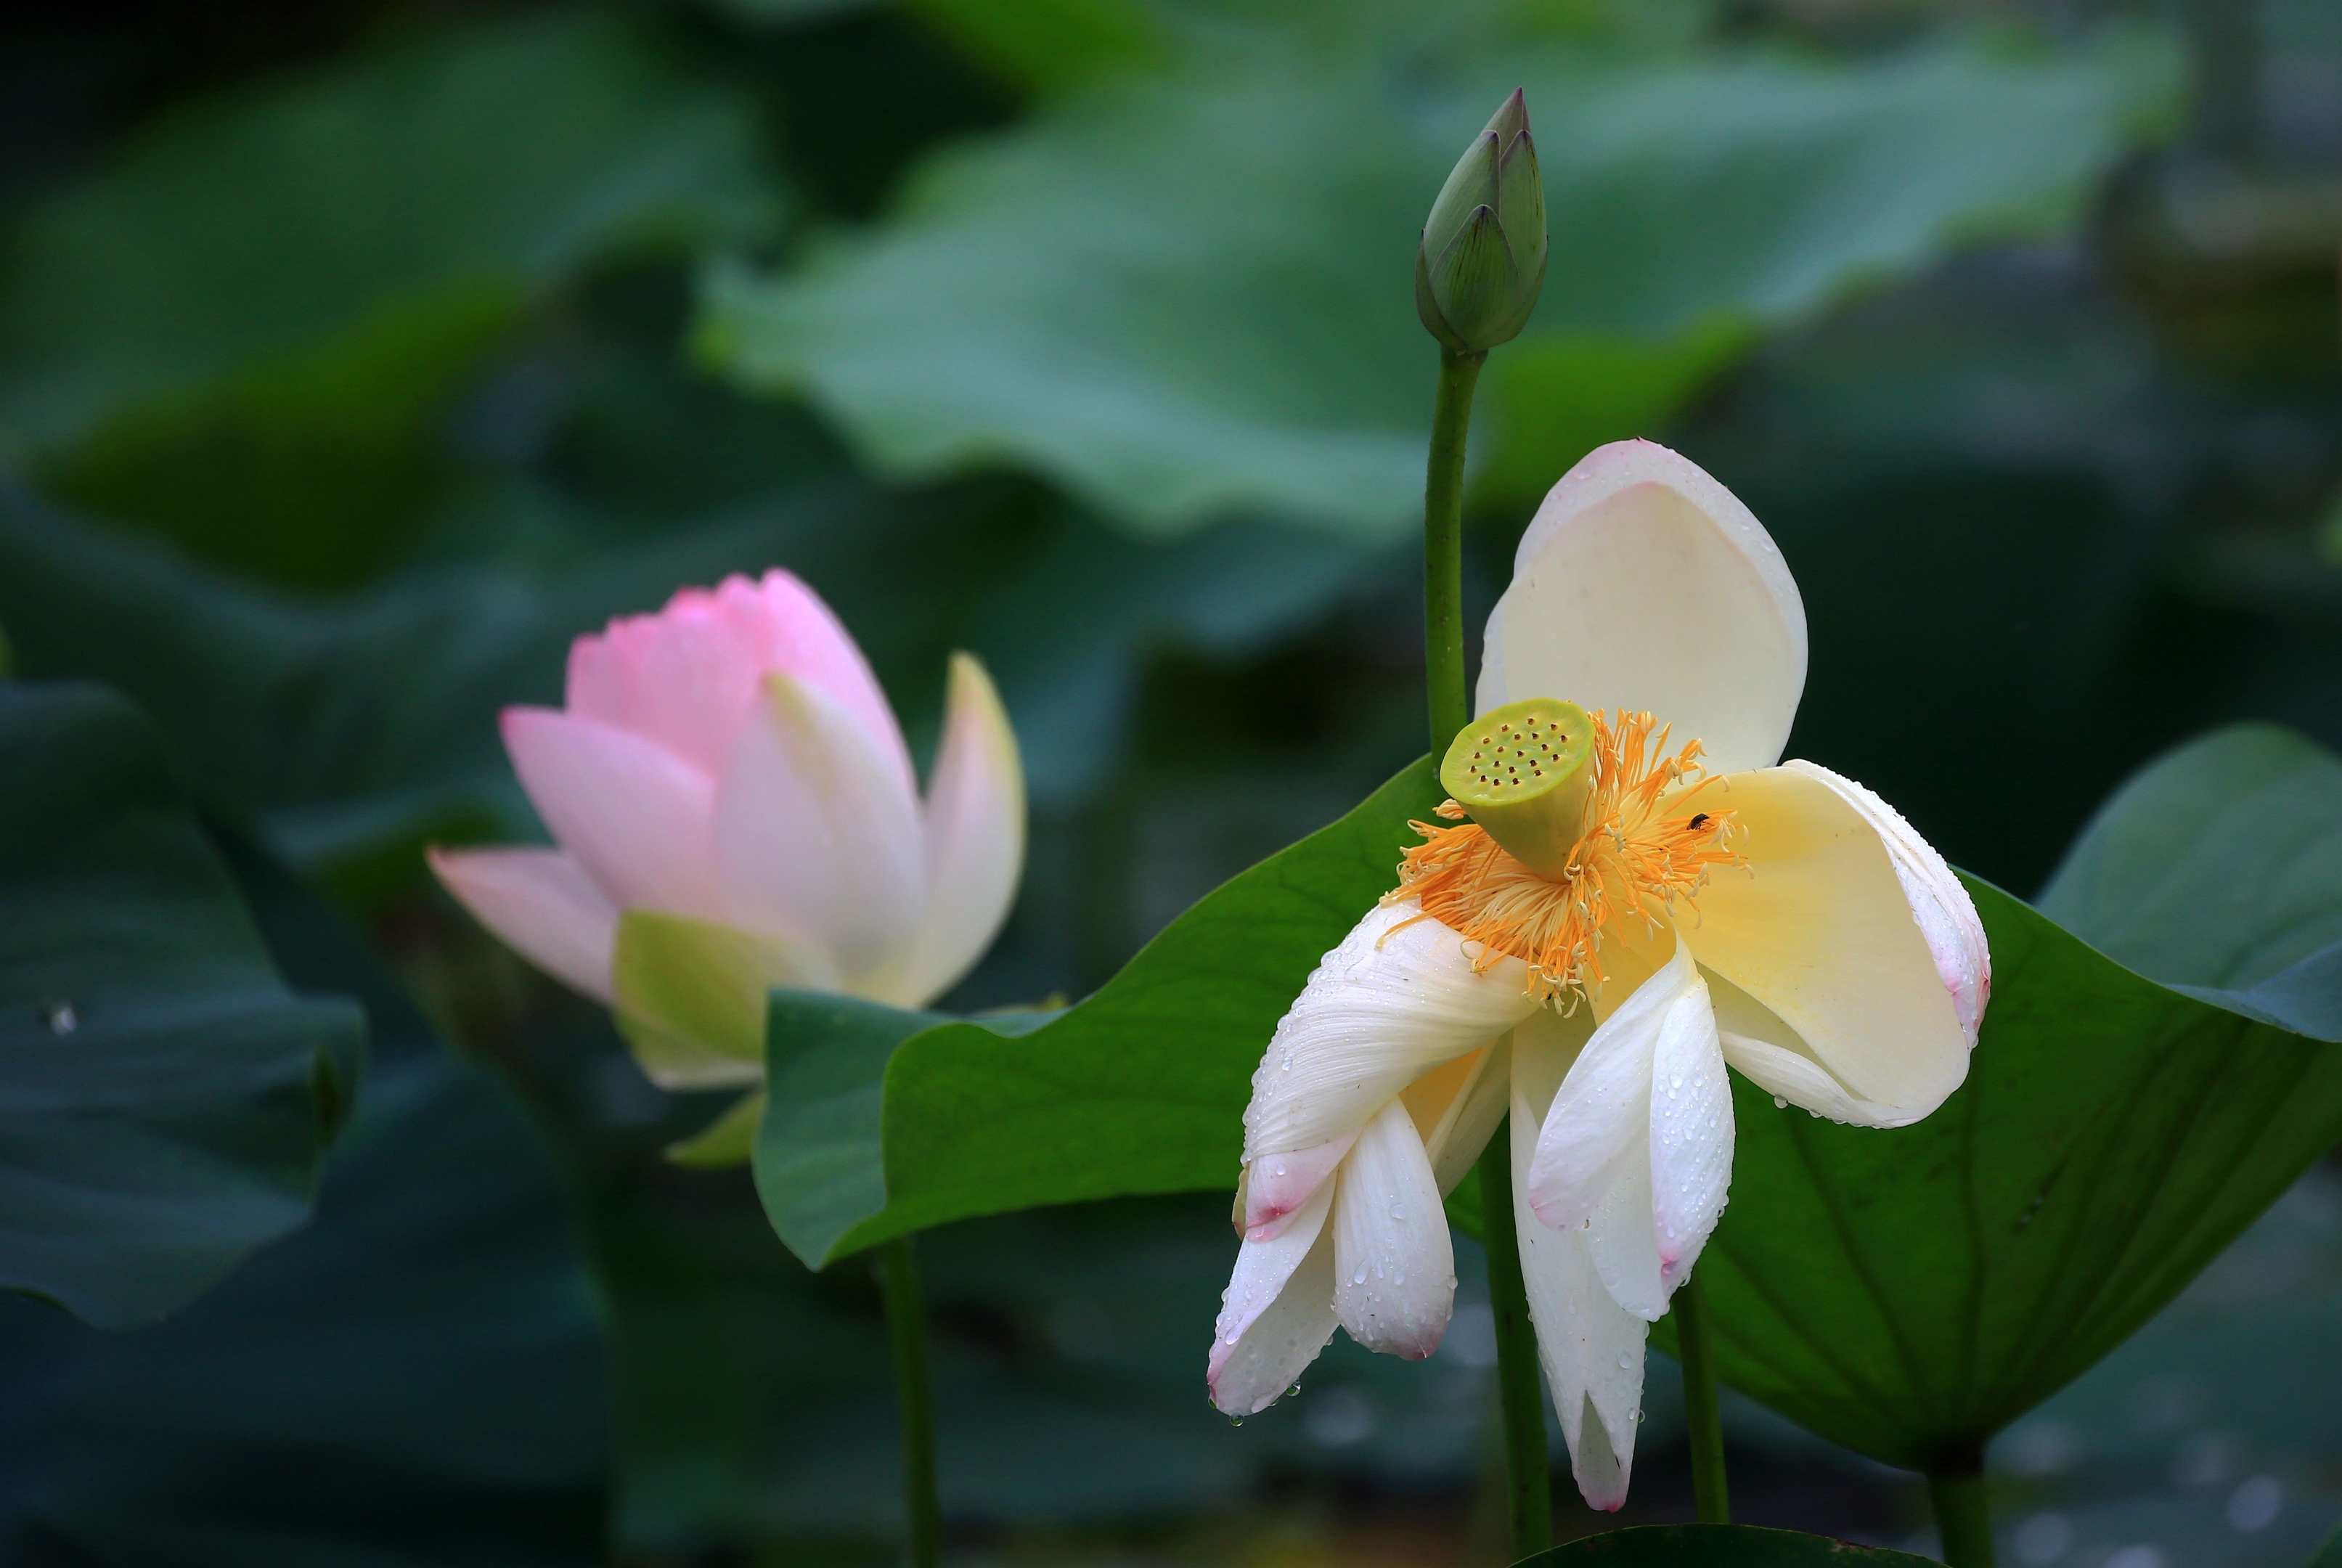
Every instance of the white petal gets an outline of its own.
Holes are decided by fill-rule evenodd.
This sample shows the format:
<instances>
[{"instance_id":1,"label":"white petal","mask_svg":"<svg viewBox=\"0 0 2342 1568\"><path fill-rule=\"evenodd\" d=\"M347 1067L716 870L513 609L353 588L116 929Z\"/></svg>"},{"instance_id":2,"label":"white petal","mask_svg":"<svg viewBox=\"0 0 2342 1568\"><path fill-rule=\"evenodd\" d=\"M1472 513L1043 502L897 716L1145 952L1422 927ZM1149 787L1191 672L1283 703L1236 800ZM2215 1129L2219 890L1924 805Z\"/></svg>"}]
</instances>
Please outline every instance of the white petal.
<instances>
[{"instance_id":1,"label":"white petal","mask_svg":"<svg viewBox=\"0 0 2342 1568\"><path fill-rule=\"evenodd\" d=\"M1653 1064L1649 1146L1652 1205L1662 1290L1670 1293L1686 1276L1725 1208L1732 1171L1735 1129L1729 1084L1707 986L1697 975L1668 1012L1656 1047Z\"/></svg>"},{"instance_id":2,"label":"white petal","mask_svg":"<svg viewBox=\"0 0 2342 1568\"><path fill-rule=\"evenodd\" d=\"M1276 1237L1243 1243L1216 1328L1206 1374L1214 1404L1225 1413L1240 1416L1257 1413L1284 1393L1322 1349L1337 1325L1334 1303L1334 1240L1327 1224L1335 1187L1328 1183Z\"/></svg>"},{"instance_id":3,"label":"white petal","mask_svg":"<svg viewBox=\"0 0 2342 1568\"><path fill-rule=\"evenodd\" d=\"M1957 1015L1971 1044L1976 1042L1990 994L1990 955L1986 934L1969 893L1940 854L1895 809L1866 786L1809 762L1795 759L1782 765L1818 779L1851 804L1878 833L1888 852L1914 917L1936 961L1938 974L1954 1002Z\"/></svg>"},{"instance_id":4,"label":"white petal","mask_svg":"<svg viewBox=\"0 0 2342 1568\"><path fill-rule=\"evenodd\" d=\"M904 780L852 714L827 694L785 674L766 679L762 696L716 785L713 835L728 920L737 925L822 948L833 957L849 992L902 1006L915 1001L902 990L903 963L922 906L925 876L923 828Z\"/></svg>"},{"instance_id":5,"label":"white petal","mask_svg":"<svg viewBox=\"0 0 2342 1568\"><path fill-rule=\"evenodd\" d=\"M1519 543L1512 581L1489 617L1477 702L1479 711L1531 697L1564 698L1589 708L1652 712L1673 725L1677 741L1698 737L1716 772L1767 766L1777 759L1789 733L1807 670L1807 634L1801 599L1777 546L1744 504L1695 464L1650 442L1626 440L1596 449L1556 484Z\"/></svg>"},{"instance_id":6,"label":"white petal","mask_svg":"<svg viewBox=\"0 0 2342 1568\"><path fill-rule=\"evenodd\" d=\"M1452 1246L1441 1197L1419 1135L1402 1102L1393 1099L1371 1120L1342 1166L1334 1203L1336 1308L1340 1323L1355 1340L1371 1350L1421 1360L1435 1352L1448 1325L1456 1281Z\"/></svg>"},{"instance_id":7,"label":"white petal","mask_svg":"<svg viewBox=\"0 0 2342 1568\"><path fill-rule=\"evenodd\" d=\"M1653 1218L1653 1200L1647 1132L1636 1136L1627 1158L1583 1224L1581 1233L1596 1276L1618 1306L1646 1322L1654 1322L1666 1313L1668 1292L1663 1277Z\"/></svg>"},{"instance_id":8,"label":"white petal","mask_svg":"<svg viewBox=\"0 0 2342 1568\"><path fill-rule=\"evenodd\" d=\"M1246 1113L1246 1160L1314 1147L1362 1127L1369 1116L1429 1069L1485 1045L1537 1008L1521 960L1503 956L1477 974L1462 936L1410 904L1375 907L1323 961L1276 1031L1253 1081L1253 1096Z\"/></svg>"},{"instance_id":9,"label":"white petal","mask_svg":"<svg viewBox=\"0 0 2342 1568\"><path fill-rule=\"evenodd\" d=\"M698 767L656 743L596 721L542 708L512 707L502 714L502 735L520 782L550 833L616 908L651 907L706 919L717 914L710 853L711 781Z\"/></svg>"},{"instance_id":10,"label":"white petal","mask_svg":"<svg viewBox=\"0 0 2342 1568\"><path fill-rule=\"evenodd\" d=\"M1025 857L1026 799L1016 740L996 693L980 664L967 654L954 654L946 721L925 812L926 843L925 904L902 987L910 1006L920 1006L950 988L976 962L996 935L1013 902Z\"/></svg>"},{"instance_id":11,"label":"white petal","mask_svg":"<svg viewBox=\"0 0 2342 1568\"><path fill-rule=\"evenodd\" d=\"M1647 1323L1620 1308L1597 1278L1580 1231L1555 1231L1539 1223L1526 1200L1526 1177L1536 1146L1536 1131L1567 1066L1567 1051L1523 1030L1516 1033L1511 1125L1516 1236L1541 1363L1572 1458L1573 1472L1586 1501L1597 1509L1615 1512L1626 1498L1641 1399Z\"/></svg>"},{"instance_id":12,"label":"white petal","mask_svg":"<svg viewBox=\"0 0 2342 1568\"><path fill-rule=\"evenodd\" d=\"M1354 1131L1312 1148L1264 1156L1246 1167L1241 1226L1248 1239L1266 1240L1286 1227L1334 1174L1356 1141L1357 1132Z\"/></svg>"},{"instance_id":13,"label":"white petal","mask_svg":"<svg viewBox=\"0 0 2342 1568\"><path fill-rule=\"evenodd\" d=\"M1747 866L1717 874L1696 896L1697 912L1676 929L1702 966L1736 987L1777 1020L1786 1040L1826 1071L1873 1125L1900 1125L1927 1116L1964 1081L1973 1044L1912 910L1887 844L1857 805L1811 772L1784 767L1726 775L1708 798L1734 813Z\"/></svg>"},{"instance_id":14,"label":"white petal","mask_svg":"<svg viewBox=\"0 0 2342 1568\"><path fill-rule=\"evenodd\" d=\"M493 934L539 968L606 1005L612 1002L611 956L619 913L574 860L560 852L535 848L499 848L448 851L433 847L425 853L429 865L448 891Z\"/></svg>"},{"instance_id":15,"label":"white petal","mask_svg":"<svg viewBox=\"0 0 2342 1568\"><path fill-rule=\"evenodd\" d=\"M1699 982L1688 948L1678 942L1669 961L1642 984L1596 1027L1564 1081L1540 1132L1526 1193L1532 1206L1546 1225L1564 1230L1581 1227L1632 1165L1643 1162L1650 1129L1652 1064L1659 1039L1672 1010Z\"/></svg>"}]
</instances>

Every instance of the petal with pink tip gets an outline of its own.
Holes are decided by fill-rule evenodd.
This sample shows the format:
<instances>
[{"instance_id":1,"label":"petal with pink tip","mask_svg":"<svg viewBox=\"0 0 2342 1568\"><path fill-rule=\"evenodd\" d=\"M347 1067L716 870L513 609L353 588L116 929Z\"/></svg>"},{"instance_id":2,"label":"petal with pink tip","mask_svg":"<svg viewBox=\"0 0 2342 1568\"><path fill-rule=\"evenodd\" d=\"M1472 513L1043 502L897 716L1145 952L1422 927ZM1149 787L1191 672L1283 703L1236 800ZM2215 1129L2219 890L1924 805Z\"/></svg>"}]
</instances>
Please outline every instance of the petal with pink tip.
<instances>
[{"instance_id":1,"label":"petal with pink tip","mask_svg":"<svg viewBox=\"0 0 2342 1568\"><path fill-rule=\"evenodd\" d=\"M1328 1342L1337 1323L1334 1303L1334 1240L1328 1225L1336 1183L1326 1183L1276 1237L1244 1243L1222 1305L1207 1364L1207 1381L1214 1404L1225 1413L1241 1417L1268 1407L1291 1386Z\"/></svg>"},{"instance_id":2,"label":"petal with pink tip","mask_svg":"<svg viewBox=\"0 0 2342 1568\"><path fill-rule=\"evenodd\" d=\"M702 917L716 913L709 835L712 787L706 774L664 746L597 721L543 708L515 707L504 710L504 740L521 784L552 835L616 908L647 907Z\"/></svg>"},{"instance_id":3,"label":"petal with pink tip","mask_svg":"<svg viewBox=\"0 0 2342 1568\"><path fill-rule=\"evenodd\" d=\"M850 993L900 1005L915 1004L904 984L906 955L924 898L924 837L916 799L855 717L824 692L785 674L766 676L762 696L716 785L713 833L724 907L729 923L826 951Z\"/></svg>"},{"instance_id":4,"label":"petal with pink tip","mask_svg":"<svg viewBox=\"0 0 2342 1568\"><path fill-rule=\"evenodd\" d=\"M957 982L986 951L1006 916L1016 890L1025 857L1026 799L1016 740L996 692L979 662L963 652L952 658L946 722L925 808L926 855L926 900L902 986L908 1005L922 1006Z\"/></svg>"},{"instance_id":5,"label":"petal with pink tip","mask_svg":"<svg viewBox=\"0 0 2342 1568\"><path fill-rule=\"evenodd\" d=\"M1556 484L1519 543L1512 581L1489 616L1476 701L1480 711L1531 697L1552 697L1615 712L1648 710L1673 725L1678 741L1698 737L1718 772L1767 766L1777 759L1789 732L1806 676L1807 644L1801 598L1777 547L1746 507L1696 464L1648 441L1624 441L1597 448Z\"/></svg>"},{"instance_id":6,"label":"petal with pink tip","mask_svg":"<svg viewBox=\"0 0 2342 1568\"><path fill-rule=\"evenodd\" d=\"M913 783L908 755L890 705L857 646L820 597L794 574L775 569L755 583L736 574L712 590L685 588L658 614L614 619L603 634L576 639L568 660L567 703L571 711L657 740L713 774L727 762L768 674L786 673L828 695L866 732L873 750L888 760L907 790Z\"/></svg>"},{"instance_id":7,"label":"petal with pink tip","mask_svg":"<svg viewBox=\"0 0 2342 1568\"><path fill-rule=\"evenodd\" d=\"M1516 1241L1540 1360L1570 1453L1574 1477L1590 1506L1614 1512L1626 1501L1642 1395L1647 1322L1620 1307L1596 1274L1583 1230L1556 1231L1543 1224L1527 1204L1527 1176L1536 1148L1536 1132L1570 1064L1576 1043L1532 1020L1514 1034L1511 1118Z\"/></svg>"},{"instance_id":8,"label":"petal with pink tip","mask_svg":"<svg viewBox=\"0 0 2342 1568\"><path fill-rule=\"evenodd\" d=\"M1335 1303L1337 1317L1353 1339L1369 1349L1414 1360L1426 1358L1436 1350L1448 1325L1456 1281L1451 1241L1439 1192L1424 1145L1402 1102L1393 1099L1370 1121L1343 1164L1335 1195Z\"/></svg>"},{"instance_id":9,"label":"petal with pink tip","mask_svg":"<svg viewBox=\"0 0 2342 1568\"><path fill-rule=\"evenodd\" d=\"M1355 1130L1312 1148L1261 1157L1245 1168L1246 1200L1241 1219L1247 1240L1267 1240L1286 1228L1339 1167L1359 1136Z\"/></svg>"},{"instance_id":10,"label":"petal with pink tip","mask_svg":"<svg viewBox=\"0 0 2342 1568\"><path fill-rule=\"evenodd\" d=\"M1649 1131L1650 1212L1654 1224L1662 1300L1685 1280L1721 1216L1731 1180L1735 1129L1728 1078L1706 984L1697 974L1667 1014L1654 1052Z\"/></svg>"},{"instance_id":11,"label":"petal with pink tip","mask_svg":"<svg viewBox=\"0 0 2342 1568\"><path fill-rule=\"evenodd\" d=\"M426 850L427 864L445 886L489 931L543 971L606 1005L613 1000L612 952L619 913L573 859L557 851L535 848L438 849Z\"/></svg>"}]
</instances>

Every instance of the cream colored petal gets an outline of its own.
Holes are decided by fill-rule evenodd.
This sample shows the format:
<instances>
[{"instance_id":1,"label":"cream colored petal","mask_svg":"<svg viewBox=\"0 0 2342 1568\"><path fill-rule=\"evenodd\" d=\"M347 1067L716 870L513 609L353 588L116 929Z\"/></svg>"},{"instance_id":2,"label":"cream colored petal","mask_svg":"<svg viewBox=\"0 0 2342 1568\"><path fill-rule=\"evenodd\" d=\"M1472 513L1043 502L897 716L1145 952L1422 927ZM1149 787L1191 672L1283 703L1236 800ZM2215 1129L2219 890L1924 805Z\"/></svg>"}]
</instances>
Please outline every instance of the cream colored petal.
<instances>
[{"instance_id":1,"label":"cream colored petal","mask_svg":"<svg viewBox=\"0 0 2342 1568\"><path fill-rule=\"evenodd\" d=\"M848 992L903 1006L915 1002L902 988L903 964L924 904L925 836L916 802L854 714L828 694L786 674L766 676L758 705L743 726L716 789L713 834L720 884L729 923L794 943L816 944L831 956Z\"/></svg>"},{"instance_id":2,"label":"cream colored petal","mask_svg":"<svg viewBox=\"0 0 2342 1568\"><path fill-rule=\"evenodd\" d=\"M1672 724L1677 740L1698 737L1720 772L1767 766L1779 758L1801 694L1807 657L1805 616L1797 586L1777 546L1746 507L1694 463L1650 442L1626 440L1596 449L1563 477L1550 492L1518 545L1512 581L1488 618L1477 710L1532 697L1559 697L1590 708L1651 712Z\"/></svg>"},{"instance_id":3,"label":"cream colored petal","mask_svg":"<svg viewBox=\"0 0 2342 1568\"><path fill-rule=\"evenodd\" d=\"M926 899L900 988L908 1006L921 1006L949 989L983 955L1009 912L1020 877L1026 849L1026 796L1016 739L992 682L976 658L964 653L953 655L944 731L926 802Z\"/></svg>"},{"instance_id":4,"label":"cream colored petal","mask_svg":"<svg viewBox=\"0 0 2342 1568\"><path fill-rule=\"evenodd\" d=\"M1440 1193L1449 1193L1473 1167L1508 1108L1509 1034L1490 1046L1437 1068L1410 1086L1403 1098L1423 1138Z\"/></svg>"},{"instance_id":5,"label":"cream colored petal","mask_svg":"<svg viewBox=\"0 0 2342 1568\"><path fill-rule=\"evenodd\" d=\"M1341 1168L1335 1196L1335 1303L1337 1318L1352 1338L1369 1349L1415 1361L1435 1352L1448 1325L1456 1281L1452 1245L1441 1197L1419 1135L1402 1102L1393 1099L1370 1121Z\"/></svg>"},{"instance_id":6,"label":"cream colored petal","mask_svg":"<svg viewBox=\"0 0 2342 1568\"><path fill-rule=\"evenodd\" d=\"M1327 1183L1281 1233L1266 1241L1245 1241L1223 1302L1207 1364L1207 1382L1214 1404L1225 1413L1242 1417L1266 1408L1288 1389L1331 1337L1337 1322L1334 1303L1334 1239L1328 1224L1336 1183Z\"/></svg>"},{"instance_id":7,"label":"cream colored petal","mask_svg":"<svg viewBox=\"0 0 2342 1568\"><path fill-rule=\"evenodd\" d=\"M1895 809L1867 787L1807 761L1793 760L1782 765L1817 778L1855 806L1879 834L1890 855L1915 920L1934 957L1937 970L1971 1044L1976 1041L1991 991L1989 945L1981 920L1964 884L1940 854Z\"/></svg>"},{"instance_id":8,"label":"cream colored petal","mask_svg":"<svg viewBox=\"0 0 2342 1568\"><path fill-rule=\"evenodd\" d=\"M1506 956L1476 973L1463 937L1409 904L1374 908L1323 961L1276 1029L1253 1079L1253 1096L1245 1114L1246 1161L1316 1146L1357 1129L1417 1077L1443 1063L1481 1048L1536 1008L1524 964Z\"/></svg>"},{"instance_id":9,"label":"cream colored petal","mask_svg":"<svg viewBox=\"0 0 2342 1568\"><path fill-rule=\"evenodd\" d=\"M430 867L451 894L493 934L542 970L604 1004L612 1002L611 955L619 913L575 862L561 852L534 848L500 848L451 851L432 847L425 854Z\"/></svg>"},{"instance_id":10,"label":"cream colored petal","mask_svg":"<svg viewBox=\"0 0 2342 1568\"><path fill-rule=\"evenodd\" d=\"M1958 1086L1967 1069L1970 1043L1911 909L1887 849L1861 811L1825 783L1801 771L1777 768L1728 775L1709 798L1735 814L1747 867L1717 873L1697 896L1697 914L1681 918L1677 928L1700 964L1770 1011L1850 1097L1879 1108L1879 1124L1902 1124L1926 1116Z\"/></svg>"},{"instance_id":11,"label":"cream colored petal","mask_svg":"<svg viewBox=\"0 0 2342 1568\"><path fill-rule=\"evenodd\" d=\"M1823 1067L1798 1036L1768 1010L1719 975L1706 971L1718 1028L1719 1044L1726 1063L1772 1095L1842 1124L1874 1126L1895 1126L1909 1120L1896 1110L1859 1099Z\"/></svg>"},{"instance_id":12,"label":"cream colored petal","mask_svg":"<svg viewBox=\"0 0 2342 1568\"><path fill-rule=\"evenodd\" d=\"M1574 1476L1590 1506L1614 1512L1626 1499L1641 1403L1647 1323L1620 1308L1596 1275L1581 1231L1556 1231L1541 1224L1526 1203L1526 1176L1536 1148L1536 1134L1576 1046L1555 1032L1523 1029L1515 1034L1511 1115L1516 1238L1542 1368L1568 1445Z\"/></svg>"}]
</instances>

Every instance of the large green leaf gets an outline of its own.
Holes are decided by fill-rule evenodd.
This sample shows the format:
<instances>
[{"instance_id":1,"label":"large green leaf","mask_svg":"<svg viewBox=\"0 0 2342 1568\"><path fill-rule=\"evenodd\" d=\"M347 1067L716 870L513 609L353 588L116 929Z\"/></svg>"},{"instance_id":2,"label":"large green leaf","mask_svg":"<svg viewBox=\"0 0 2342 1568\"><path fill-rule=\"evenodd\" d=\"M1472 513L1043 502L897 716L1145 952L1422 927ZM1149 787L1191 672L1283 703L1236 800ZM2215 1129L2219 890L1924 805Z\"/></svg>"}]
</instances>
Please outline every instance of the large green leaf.
<instances>
[{"instance_id":1,"label":"large green leaf","mask_svg":"<svg viewBox=\"0 0 2342 1568\"><path fill-rule=\"evenodd\" d=\"M249 1253L307 1219L325 1149L356 1089L364 1021L345 1001L296 997L280 978L230 879L199 831L152 726L126 702L100 687L0 683L0 1285L53 1299L90 1323L111 1327L154 1319L185 1304Z\"/></svg>"},{"instance_id":2,"label":"large green leaf","mask_svg":"<svg viewBox=\"0 0 2342 1568\"><path fill-rule=\"evenodd\" d=\"M1842 1541L1794 1532L1733 1524L1688 1524L1636 1527L1590 1536L1522 1559L1516 1568L1925 1568L1932 1561L1894 1550L1855 1545Z\"/></svg>"},{"instance_id":3,"label":"large green leaf","mask_svg":"<svg viewBox=\"0 0 2342 1568\"><path fill-rule=\"evenodd\" d=\"M828 1019L812 1015L813 998L776 992L768 1035L768 1104L756 1157L759 1193L782 1239L814 1268L885 1240L959 1218L1109 1196L1233 1186L1241 1148L1241 1113L1263 1043L1321 958L1390 885L1410 818L1426 816L1441 796L1427 759L1403 772L1347 815L1235 879L1171 924L1097 994L1030 1033L970 1021L917 1030L920 1016L837 1000Z\"/></svg>"},{"instance_id":4,"label":"large green leaf","mask_svg":"<svg viewBox=\"0 0 2342 1568\"><path fill-rule=\"evenodd\" d=\"M1763 327L1807 313L1855 281L1924 264L1955 238L2070 217L2089 178L2115 155L2156 74L2131 50L2053 62L1951 41L1859 67L1736 55L1668 61L1526 53L1435 91L1365 47L1336 57L1278 46L1165 74L1110 76L999 138L937 155L884 228L828 242L799 272L771 280L726 272L712 285L702 345L747 385L808 394L842 423L874 464L913 475L1004 459L1037 467L1112 515L1153 532L1183 529L1232 510L1258 510L1382 537L1402 529L1420 497L1434 349L1415 320L1406 274L1424 214L1456 152L1506 88L1525 81L1538 130L1553 240L1544 301L1527 335L1494 358L1489 398L1500 447L1486 474L1505 491L1533 494L1595 441L1650 428Z\"/></svg>"},{"instance_id":5,"label":"large green leaf","mask_svg":"<svg viewBox=\"0 0 2342 1568\"><path fill-rule=\"evenodd\" d=\"M1995 993L1966 1085L1924 1123L1889 1132L1841 1126L1784 1108L1743 1079L1734 1083L1737 1145L1730 1207L1700 1262L1725 1378L1810 1429L1890 1463L1923 1468L1977 1452L1996 1432L2092 1364L2147 1321L2342 1135L2342 1052L2127 972L2006 893L1971 882L1993 949Z\"/></svg>"},{"instance_id":6,"label":"large green leaf","mask_svg":"<svg viewBox=\"0 0 2342 1568\"><path fill-rule=\"evenodd\" d=\"M0 1393L10 1410L7 1487L0 1498L0 1558L22 1568L150 1568L234 1563L252 1568L583 1568L604 1560L609 1423L598 1311L580 1265L563 1187L526 1114L487 1075L456 1061L332 914L238 840L222 845L277 962L295 984L357 997L371 1024L370 1073L353 1122L328 1158L315 1218L164 1324L99 1333L35 1303L0 1303Z\"/></svg>"},{"instance_id":7,"label":"large green leaf","mask_svg":"<svg viewBox=\"0 0 2342 1568\"><path fill-rule=\"evenodd\" d=\"M0 422L17 448L42 452L50 482L85 505L171 534L216 560L306 585L347 584L380 565L446 472L437 448L451 401L547 295L614 247L748 234L769 215L747 106L681 74L646 29L606 12L556 11L407 42L274 89L168 115L107 169L41 202L18 227L0 284L0 340L12 368L0 381Z\"/></svg>"}]
</instances>

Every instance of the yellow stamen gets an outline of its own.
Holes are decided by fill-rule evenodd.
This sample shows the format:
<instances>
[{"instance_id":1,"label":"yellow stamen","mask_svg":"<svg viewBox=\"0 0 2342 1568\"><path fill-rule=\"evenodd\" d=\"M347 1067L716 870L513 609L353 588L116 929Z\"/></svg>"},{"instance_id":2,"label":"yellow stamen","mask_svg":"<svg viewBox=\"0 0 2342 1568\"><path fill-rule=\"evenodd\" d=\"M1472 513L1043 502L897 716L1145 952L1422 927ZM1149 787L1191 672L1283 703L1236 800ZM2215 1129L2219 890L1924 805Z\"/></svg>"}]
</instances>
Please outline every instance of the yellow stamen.
<instances>
[{"instance_id":1,"label":"yellow stamen","mask_svg":"<svg viewBox=\"0 0 2342 1568\"><path fill-rule=\"evenodd\" d=\"M1696 739L1668 756L1668 732L1648 713L1622 714L1614 726L1606 712L1597 711L1584 827L1559 877L1541 876L1506 851L1476 823L1452 827L1411 824L1428 842L1405 853L1398 886L1384 902L1419 897L1423 911L1482 946L1475 965L1484 970L1506 954L1526 962L1538 996L1550 1000L1607 980L1598 954L1606 925L1621 914L1640 920L1654 934L1680 903L1690 908L1712 868L1746 864L1733 845L1735 813L1693 806L1693 799L1719 783L1698 764L1703 747ZM1436 813L1451 822L1466 814L1452 799Z\"/></svg>"}]
</instances>

